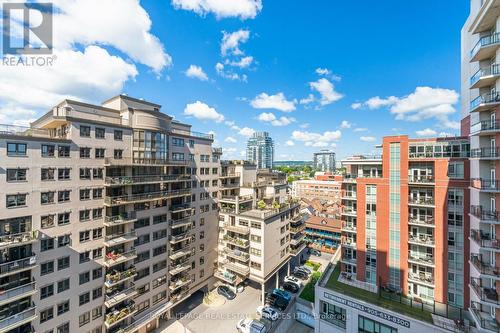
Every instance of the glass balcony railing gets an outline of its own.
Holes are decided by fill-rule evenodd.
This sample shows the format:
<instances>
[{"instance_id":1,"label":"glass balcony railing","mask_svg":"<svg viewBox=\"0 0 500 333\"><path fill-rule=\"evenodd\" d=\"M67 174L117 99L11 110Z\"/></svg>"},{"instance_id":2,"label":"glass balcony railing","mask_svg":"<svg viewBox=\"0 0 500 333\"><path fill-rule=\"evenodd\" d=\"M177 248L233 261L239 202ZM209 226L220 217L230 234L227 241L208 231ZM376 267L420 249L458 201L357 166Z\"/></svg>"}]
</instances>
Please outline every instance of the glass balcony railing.
<instances>
[{"instance_id":1,"label":"glass balcony railing","mask_svg":"<svg viewBox=\"0 0 500 333\"><path fill-rule=\"evenodd\" d=\"M104 222L105 225L108 226L116 225L133 222L137 220L136 212L135 211L133 212L128 212L113 216L106 216Z\"/></svg>"},{"instance_id":2,"label":"glass balcony railing","mask_svg":"<svg viewBox=\"0 0 500 333\"><path fill-rule=\"evenodd\" d=\"M430 284L434 285L434 278L433 274L429 273L422 272L412 273L414 272L409 272L408 274L408 278L411 280L426 284Z\"/></svg>"},{"instance_id":3,"label":"glass balcony railing","mask_svg":"<svg viewBox=\"0 0 500 333\"><path fill-rule=\"evenodd\" d=\"M182 196L191 194L191 188L186 189L168 190L155 192L135 194L123 195L108 197L105 198L105 203L109 205L117 205L130 203L144 201L149 201L168 198Z\"/></svg>"},{"instance_id":4,"label":"glass balcony railing","mask_svg":"<svg viewBox=\"0 0 500 333\"><path fill-rule=\"evenodd\" d=\"M474 99L470 102L470 112L472 112L478 108L479 107L483 105L487 106L489 104L493 104L500 103L500 93L496 92L492 93L489 93L481 95Z\"/></svg>"},{"instance_id":5,"label":"glass balcony railing","mask_svg":"<svg viewBox=\"0 0 500 333\"><path fill-rule=\"evenodd\" d=\"M479 69L471 78L470 81L470 85L473 86L480 80L485 77L491 76L500 75L500 65L498 64L494 64L489 67Z\"/></svg>"},{"instance_id":6,"label":"glass balcony railing","mask_svg":"<svg viewBox=\"0 0 500 333\"><path fill-rule=\"evenodd\" d=\"M472 253L470 257L470 261L475 269L482 274L491 276L495 276L496 278L500 279L500 268L495 266L492 266L490 263L484 262L481 255Z\"/></svg>"},{"instance_id":7,"label":"glass balcony railing","mask_svg":"<svg viewBox=\"0 0 500 333\"><path fill-rule=\"evenodd\" d=\"M170 175L155 175L133 176L106 177L104 182L108 185L128 185L144 183L158 182L179 181L187 181L191 179L191 175L181 174L174 174Z\"/></svg>"},{"instance_id":8,"label":"glass balcony railing","mask_svg":"<svg viewBox=\"0 0 500 333\"><path fill-rule=\"evenodd\" d=\"M497 147L485 147L481 148L471 149L471 158L486 159L495 159L500 157L500 149Z\"/></svg>"},{"instance_id":9,"label":"glass balcony railing","mask_svg":"<svg viewBox=\"0 0 500 333\"><path fill-rule=\"evenodd\" d=\"M481 121L472 125L471 124L470 130L471 134L478 134L482 132L495 131L499 131L500 129L500 121L494 120L495 121L487 120L485 121Z\"/></svg>"},{"instance_id":10,"label":"glass balcony railing","mask_svg":"<svg viewBox=\"0 0 500 333\"><path fill-rule=\"evenodd\" d=\"M500 212L485 209L481 206L476 205L472 205L470 210L470 214L475 217L485 222L497 223L500 222Z\"/></svg>"},{"instance_id":11,"label":"glass balcony railing","mask_svg":"<svg viewBox=\"0 0 500 333\"><path fill-rule=\"evenodd\" d=\"M474 178L476 179L471 179L471 187L481 190L486 191L492 191L497 192L495 191L500 191L500 180L492 179Z\"/></svg>"},{"instance_id":12,"label":"glass balcony railing","mask_svg":"<svg viewBox=\"0 0 500 333\"><path fill-rule=\"evenodd\" d=\"M36 257L34 254L30 257L29 257L17 260L10 261L3 263L0 264L0 275L10 274L27 269L33 268L37 263L36 261Z\"/></svg>"},{"instance_id":13,"label":"glass balcony railing","mask_svg":"<svg viewBox=\"0 0 500 333\"><path fill-rule=\"evenodd\" d=\"M18 326L33 320L36 318L36 307L34 306L23 311L0 320L0 331L6 332Z\"/></svg>"},{"instance_id":14,"label":"glass balcony railing","mask_svg":"<svg viewBox=\"0 0 500 333\"><path fill-rule=\"evenodd\" d=\"M483 48L496 44L500 43L500 33L495 33L493 34L481 37L479 40L473 48L470 53L471 58L474 58L479 51Z\"/></svg>"}]
</instances>

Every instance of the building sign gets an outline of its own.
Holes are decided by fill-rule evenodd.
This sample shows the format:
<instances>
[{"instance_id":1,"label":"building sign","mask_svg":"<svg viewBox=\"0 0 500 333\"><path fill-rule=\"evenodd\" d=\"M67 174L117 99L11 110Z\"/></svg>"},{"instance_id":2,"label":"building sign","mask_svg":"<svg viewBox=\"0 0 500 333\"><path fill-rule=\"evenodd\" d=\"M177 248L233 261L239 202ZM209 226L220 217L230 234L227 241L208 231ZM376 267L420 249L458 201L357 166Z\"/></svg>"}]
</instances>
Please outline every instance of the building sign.
<instances>
[{"instance_id":1,"label":"building sign","mask_svg":"<svg viewBox=\"0 0 500 333\"><path fill-rule=\"evenodd\" d=\"M329 293L324 291L324 296L325 298L336 302L348 306L357 310L368 314L382 319L399 325L410 329L410 322L406 320L392 315L372 308L356 302L345 299Z\"/></svg>"}]
</instances>

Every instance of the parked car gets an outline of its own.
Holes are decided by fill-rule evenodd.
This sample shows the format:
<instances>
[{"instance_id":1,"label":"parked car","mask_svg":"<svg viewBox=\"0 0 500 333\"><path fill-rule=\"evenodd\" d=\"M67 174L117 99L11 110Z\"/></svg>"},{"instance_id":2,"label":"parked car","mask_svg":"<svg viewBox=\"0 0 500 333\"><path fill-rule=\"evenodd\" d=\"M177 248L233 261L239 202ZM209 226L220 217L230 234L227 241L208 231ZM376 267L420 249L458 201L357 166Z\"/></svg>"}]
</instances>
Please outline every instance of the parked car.
<instances>
[{"instance_id":1,"label":"parked car","mask_svg":"<svg viewBox=\"0 0 500 333\"><path fill-rule=\"evenodd\" d=\"M237 327L238 332L243 333L264 333L268 332L266 327L263 323L258 320L249 318L244 318L246 319L241 319L237 324L236 329Z\"/></svg>"},{"instance_id":2,"label":"parked car","mask_svg":"<svg viewBox=\"0 0 500 333\"><path fill-rule=\"evenodd\" d=\"M295 277L291 275L290 276L286 276L284 279L284 282L291 282L297 284L300 288L302 284L302 281Z\"/></svg>"},{"instance_id":3,"label":"parked car","mask_svg":"<svg viewBox=\"0 0 500 333\"><path fill-rule=\"evenodd\" d=\"M311 274L312 273L312 269L304 265L302 266L296 267L295 269L297 270L301 270L308 274Z\"/></svg>"},{"instance_id":4,"label":"parked car","mask_svg":"<svg viewBox=\"0 0 500 333\"><path fill-rule=\"evenodd\" d=\"M275 309L269 306L259 306L257 309L257 314L264 318L274 321L278 319L279 315L279 312Z\"/></svg>"},{"instance_id":5,"label":"parked car","mask_svg":"<svg viewBox=\"0 0 500 333\"><path fill-rule=\"evenodd\" d=\"M267 305L267 303L269 304L273 303L278 297L277 295L272 294L268 294L267 296L266 294L265 301Z\"/></svg>"},{"instance_id":6,"label":"parked car","mask_svg":"<svg viewBox=\"0 0 500 333\"><path fill-rule=\"evenodd\" d=\"M300 288L296 283L292 282L287 282L283 283L282 287L285 291L293 293L297 293L298 292Z\"/></svg>"},{"instance_id":7,"label":"parked car","mask_svg":"<svg viewBox=\"0 0 500 333\"><path fill-rule=\"evenodd\" d=\"M289 303L286 299L283 298L276 295L275 294L271 301L267 302L266 300L266 304L271 307L275 308L281 311L284 311L287 307Z\"/></svg>"},{"instance_id":8,"label":"parked car","mask_svg":"<svg viewBox=\"0 0 500 333\"><path fill-rule=\"evenodd\" d=\"M291 300L291 294L281 289L275 288L272 293L273 294L278 296L284 299L288 302Z\"/></svg>"},{"instance_id":9,"label":"parked car","mask_svg":"<svg viewBox=\"0 0 500 333\"><path fill-rule=\"evenodd\" d=\"M222 285L217 287L217 293L220 295L224 296L226 299L231 300L235 298L236 296L236 295L228 286Z\"/></svg>"},{"instance_id":10,"label":"parked car","mask_svg":"<svg viewBox=\"0 0 500 333\"><path fill-rule=\"evenodd\" d=\"M306 280L308 278L308 274L303 271L299 270L295 271L294 271L292 275L297 278L299 279Z\"/></svg>"},{"instance_id":11,"label":"parked car","mask_svg":"<svg viewBox=\"0 0 500 333\"><path fill-rule=\"evenodd\" d=\"M321 257L322 254L321 251L314 249L312 249L308 252L312 255L316 256Z\"/></svg>"}]
</instances>

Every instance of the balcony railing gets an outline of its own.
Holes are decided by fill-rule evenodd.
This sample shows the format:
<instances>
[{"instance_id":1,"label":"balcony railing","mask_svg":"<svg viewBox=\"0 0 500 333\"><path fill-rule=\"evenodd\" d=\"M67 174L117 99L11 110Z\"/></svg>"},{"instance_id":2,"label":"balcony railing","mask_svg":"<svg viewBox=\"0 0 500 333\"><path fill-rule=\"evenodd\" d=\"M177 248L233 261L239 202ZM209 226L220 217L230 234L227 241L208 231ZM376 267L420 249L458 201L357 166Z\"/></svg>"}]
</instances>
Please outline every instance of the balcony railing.
<instances>
[{"instance_id":1,"label":"balcony railing","mask_svg":"<svg viewBox=\"0 0 500 333\"><path fill-rule=\"evenodd\" d=\"M479 69L471 78L470 81L470 85L473 86L480 80L485 77L499 75L500 73L500 65L498 64L492 64L491 66L484 68Z\"/></svg>"},{"instance_id":2,"label":"balcony railing","mask_svg":"<svg viewBox=\"0 0 500 333\"><path fill-rule=\"evenodd\" d=\"M470 210L470 214L482 220L482 221L496 223L496 222L500 222L500 212L483 209L482 206L474 205L472 205Z\"/></svg>"},{"instance_id":3,"label":"balcony railing","mask_svg":"<svg viewBox=\"0 0 500 333\"><path fill-rule=\"evenodd\" d=\"M171 131L171 133L184 135L203 139L212 140L214 139L214 135L212 134L203 133L194 131L189 131L178 129L173 128L169 131Z\"/></svg>"},{"instance_id":4,"label":"balcony railing","mask_svg":"<svg viewBox=\"0 0 500 333\"><path fill-rule=\"evenodd\" d=\"M106 315L105 322L106 327L109 328L129 317L138 310L135 304L131 304Z\"/></svg>"},{"instance_id":5,"label":"balcony railing","mask_svg":"<svg viewBox=\"0 0 500 333\"><path fill-rule=\"evenodd\" d=\"M480 49L485 47L500 43L500 33L495 33L493 34L481 37L474 47L472 49L470 53L471 58L474 58L477 53L478 53Z\"/></svg>"},{"instance_id":6,"label":"balcony railing","mask_svg":"<svg viewBox=\"0 0 500 333\"><path fill-rule=\"evenodd\" d=\"M344 207L343 212L342 210L342 214L349 215L356 215L356 209L352 207L346 207L348 206Z\"/></svg>"},{"instance_id":7,"label":"balcony railing","mask_svg":"<svg viewBox=\"0 0 500 333\"><path fill-rule=\"evenodd\" d=\"M470 235L471 239L475 241L479 246L496 250L500 250L500 240L496 239L492 239L489 233L486 233L480 230L475 229L471 229L471 233Z\"/></svg>"},{"instance_id":8,"label":"balcony railing","mask_svg":"<svg viewBox=\"0 0 500 333\"><path fill-rule=\"evenodd\" d=\"M165 158L164 159L158 158L159 159L153 158L129 158L115 159L107 157L104 160L105 165L187 165L193 162L188 160L177 160Z\"/></svg>"},{"instance_id":9,"label":"balcony railing","mask_svg":"<svg viewBox=\"0 0 500 333\"><path fill-rule=\"evenodd\" d=\"M433 175L429 175L425 176L409 176L408 181L408 182L412 183L425 184L432 184L436 181L435 180Z\"/></svg>"},{"instance_id":10,"label":"balcony railing","mask_svg":"<svg viewBox=\"0 0 500 333\"><path fill-rule=\"evenodd\" d=\"M12 299L17 298L23 297L23 295L36 292L36 283L34 282L30 282L30 283L14 287L3 291L0 295L0 302L2 302L10 300L12 301Z\"/></svg>"},{"instance_id":11,"label":"balcony railing","mask_svg":"<svg viewBox=\"0 0 500 333\"><path fill-rule=\"evenodd\" d=\"M110 294L105 296L105 305L109 308L114 306L119 303L136 295L137 295L137 291L135 290L135 286L133 286L123 290L118 290Z\"/></svg>"},{"instance_id":12,"label":"balcony railing","mask_svg":"<svg viewBox=\"0 0 500 333\"><path fill-rule=\"evenodd\" d=\"M183 174L179 175L155 175L133 176L107 177L105 179L105 183L109 185L129 185L142 183L155 182L180 181L187 181L191 179L191 176Z\"/></svg>"},{"instance_id":13,"label":"balcony railing","mask_svg":"<svg viewBox=\"0 0 500 333\"><path fill-rule=\"evenodd\" d=\"M227 247L225 247L223 252L228 256L235 259L246 262L247 261L248 261L250 257L249 254L239 250L233 250Z\"/></svg>"},{"instance_id":14,"label":"balcony railing","mask_svg":"<svg viewBox=\"0 0 500 333\"><path fill-rule=\"evenodd\" d=\"M486 106L489 104L493 104L500 103L500 93L494 92L496 93L489 93L481 95L476 98L470 102L470 111L472 112L482 105Z\"/></svg>"},{"instance_id":15,"label":"balcony railing","mask_svg":"<svg viewBox=\"0 0 500 333\"><path fill-rule=\"evenodd\" d=\"M409 237L409 242L424 246L433 246L435 245L435 241L434 236L425 234L419 234L413 235L415 234L410 234Z\"/></svg>"},{"instance_id":16,"label":"balcony railing","mask_svg":"<svg viewBox=\"0 0 500 333\"><path fill-rule=\"evenodd\" d=\"M223 226L225 230L236 233L240 234L247 235L250 233L250 228L246 226L238 226L232 225L229 223L224 223Z\"/></svg>"},{"instance_id":17,"label":"balcony railing","mask_svg":"<svg viewBox=\"0 0 500 333\"><path fill-rule=\"evenodd\" d=\"M500 332L500 326L496 319L491 317L490 310L482 310L482 304L472 301L470 309L474 320L481 329L491 332Z\"/></svg>"},{"instance_id":18,"label":"balcony railing","mask_svg":"<svg viewBox=\"0 0 500 333\"><path fill-rule=\"evenodd\" d=\"M118 215L112 216L106 216L104 221L105 225L109 226L116 225L133 222L137 220L136 213L135 211L132 212L122 213Z\"/></svg>"},{"instance_id":19,"label":"balcony railing","mask_svg":"<svg viewBox=\"0 0 500 333\"><path fill-rule=\"evenodd\" d=\"M417 273L409 272L408 274L408 278L412 280L417 281L422 283L431 284L433 285L434 283L434 279L433 274L421 272Z\"/></svg>"},{"instance_id":20,"label":"balcony railing","mask_svg":"<svg viewBox=\"0 0 500 333\"><path fill-rule=\"evenodd\" d=\"M471 125L470 130L471 134L479 134L480 132L495 131L499 131L500 129L500 121L494 120L496 121L487 120L486 121L482 121Z\"/></svg>"},{"instance_id":21,"label":"balcony railing","mask_svg":"<svg viewBox=\"0 0 500 333\"><path fill-rule=\"evenodd\" d=\"M191 265L189 262L185 262L185 263L174 266L169 270L169 272L172 276L188 270L191 269Z\"/></svg>"},{"instance_id":22,"label":"balcony railing","mask_svg":"<svg viewBox=\"0 0 500 333\"><path fill-rule=\"evenodd\" d=\"M482 274L493 276L500 278L500 268L498 267L491 266L490 264L483 262L482 257L480 254L476 254L472 253L470 259L470 261L475 268Z\"/></svg>"},{"instance_id":23,"label":"balcony railing","mask_svg":"<svg viewBox=\"0 0 500 333\"><path fill-rule=\"evenodd\" d=\"M49 130L45 129L33 128L29 127L12 125L6 124L0 124L0 135L13 135L17 136L36 137L52 138L57 137L53 135ZM57 138L65 138L65 136L61 136Z\"/></svg>"},{"instance_id":24,"label":"balcony railing","mask_svg":"<svg viewBox=\"0 0 500 333\"><path fill-rule=\"evenodd\" d=\"M171 281L169 285L170 290L173 291L184 286L186 286L192 282L192 280L188 277L181 277L175 281Z\"/></svg>"},{"instance_id":25,"label":"balcony railing","mask_svg":"<svg viewBox=\"0 0 500 333\"><path fill-rule=\"evenodd\" d=\"M216 271L214 274L215 277L227 282L232 283L233 283L236 281L237 277L236 275L226 271L224 272L220 271Z\"/></svg>"},{"instance_id":26,"label":"balcony railing","mask_svg":"<svg viewBox=\"0 0 500 333\"><path fill-rule=\"evenodd\" d=\"M240 247L244 247L244 248L249 246L249 240L237 238L231 237L227 235L224 235L223 240L229 243Z\"/></svg>"},{"instance_id":27,"label":"balcony railing","mask_svg":"<svg viewBox=\"0 0 500 333\"><path fill-rule=\"evenodd\" d=\"M471 179L471 187L485 191L500 191L500 180L493 179L489 179L475 178L476 179Z\"/></svg>"},{"instance_id":28,"label":"balcony railing","mask_svg":"<svg viewBox=\"0 0 500 333\"><path fill-rule=\"evenodd\" d=\"M191 188L186 189L168 190L156 192L136 194L125 195L110 197L105 197L105 204L116 205L130 203L140 201L150 201L165 198L180 196L187 195L191 194Z\"/></svg>"},{"instance_id":29,"label":"balcony railing","mask_svg":"<svg viewBox=\"0 0 500 333\"><path fill-rule=\"evenodd\" d=\"M225 172L220 175L220 178L233 178L240 177L240 173L234 172Z\"/></svg>"},{"instance_id":30,"label":"balcony railing","mask_svg":"<svg viewBox=\"0 0 500 333\"><path fill-rule=\"evenodd\" d=\"M105 284L108 286L112 286L116 284L120 283L125 280L129 279L137 275L137 271L135 267L132 267L122 272L118 272L107 274L106 275Z\"/></svg>"},{"instance_id":31,"label":"balcony railing","mask_svg":"<svg viewBox=\"0 0 500 333\"><path fill-rule=\"evenodd\" d=\"M169 210L174 213L182 211L192 209L191 203L182 203L184 204L172 205L169 208Z\"/></svg>"},{"instance_id":32,"label":"balcony railing","mask_svg":"<svg viewBox=\"0 0 500 333\"><path fill-rule=\"evenodd\" d=\"M0 248L12 246L16 246L21 245L24 243L30 243L35 241L37 237L37 232L35 231L26 231L28 232L24 232L16 234L4 235L0 236Z\"/></svg>"},{"instance_id":33,"label":"balcony railing","mask_svg":"<svg viewBox=\"0 0 500 333\"><path fill-rule=\"evenodd\" d=\"M344 230L348 231L353 232L357 231L357 229L356 225L355 225L351 223L343 223L341 229Z\"/></svg>"},{"instance_id":34,"label":"balcony railing","mask_svg":"<svg viewBox=\"0 0 500 333\"><path fill-rule=\"evenodd\" d=\"M426 265L434 265L434 258L432 255L424 254L415 254L410 251L409 250L408 259L411 261L415 262L419 264Z\"/></svg>"},{"instance_id":35,"label":"balcony railing","mask_svg":"<svg viewBox=\"0 0 500 333\"><path fill-rule=\"evenodd\" d=\"M223 263L223 265L226 269L234 272L241 275L245 275L249 274L250 268L247 266L239 264L226 261L226 262Z\"/></svg>"},{"instance_id":36,"label":"balcony railing","mask_svg":"<svg viewBox=\"0 0 500 333\"><path fill-rule=\"evenodd\" d=\"M5 332L9 331L9 330L14 328L19 325L30 321L35 319L36 317L36 307L34 306L23 311L8 317L1 320L0 321L0 331Z\"/></svg>"},{"instance_id":37,"label":"balcony railing","mask_svg":"<svg viewBox=\"0 0 500 333\"><path fill-rule=\"evenodd\" d=\"M412 216L410 215L409 219L409 223L411 224L415 224L425 226L434 226L434 223L435 221L433 216Z\"/></svg>"},{"instance_id":38,"label":"balcony railing","mask_svg":"<svg viewBox=\"0 0 500 333\"><path fill-rule=\"evenodd\" d=\"M133 259L137 257L137 253L135 249L132 250L127 252L121 253L116 253L110 252L106 254L105 260L105 264L108 266L112 266Z\"/></svg>"},{"instance_id":39,"label":"balcony railing","mask_svg":"<svg viewBox=\"0 0 500 333\"><path fill-rule=\"evenodd\" d=\"M7 262L0 264L0 275L8 274L27 269L34 267L36 264L36 257L34 254L30 257L21 259Z\"/></svg>"},{"instance_id":40,"label":"balcony railing","mask_svg":"<svg viewBox=\"0 0 500 333\"><path fill-rule=\"evenodd\" d=\"M409 204L418 205L426 205L430 206L434 205L434 198L432 197L418 197L420 198L412 197L410 196L408 200Z\"/></svg>"},{"instance_id":41,"label":"balcony railing","mask_svg":"<svg viewBox=\"0 0 500 333\"><path fill-rule=\"evenodd\" d=\"M483 301L497 305L500 305L500 301L496 289L493 287L483 287L480 279L471 277L470 285L478 297Z\"/></svg>"},{"instance_id":42,"label":"balcony railing","mask_svg":"<svg viewBox=\"0 0 500 333\"><path fill-rule=\"evenodd\" d=\"M130 231L132 232L125 233L108 235L104 237L104 241L106 246L113 246L122 243L128 242L137 239L137 236L135 231Z\"/></svg>"}]
</instances>

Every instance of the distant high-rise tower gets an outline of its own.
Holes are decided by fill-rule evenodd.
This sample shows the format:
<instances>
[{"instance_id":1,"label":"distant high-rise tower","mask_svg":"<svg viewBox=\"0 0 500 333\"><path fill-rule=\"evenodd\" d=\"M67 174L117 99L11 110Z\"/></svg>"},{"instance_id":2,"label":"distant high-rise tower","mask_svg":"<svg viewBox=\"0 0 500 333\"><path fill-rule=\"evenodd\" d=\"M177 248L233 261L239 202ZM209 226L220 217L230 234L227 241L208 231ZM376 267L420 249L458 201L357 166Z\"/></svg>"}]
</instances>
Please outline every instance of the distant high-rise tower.
<instances>
[{"instance_id":1,"label":"distant high-rise tower","mask_svg":"<svg viewBox=\"0 0 500 333\"><path fill-rule=\"evenodd\" d=\"M247 147L247 160L253 162L257 165L257 168L272 168L274 159L274 143L268 132L257 132L248 140Z\"/></svg>"},{"instance_id":2,"label":"distant high-rise tower","mask_svg":"<svg viewBox=\"0 0 500 333\"><path fill-rule=\"evenodd\" d=\"M331 151L327 150L321 150L320 152L314 153L314 157L313 164L314 168L317 170L328 172L334 172L335 170L335 153Z\"/></svg>"}]
</instances>

